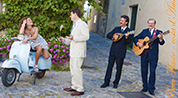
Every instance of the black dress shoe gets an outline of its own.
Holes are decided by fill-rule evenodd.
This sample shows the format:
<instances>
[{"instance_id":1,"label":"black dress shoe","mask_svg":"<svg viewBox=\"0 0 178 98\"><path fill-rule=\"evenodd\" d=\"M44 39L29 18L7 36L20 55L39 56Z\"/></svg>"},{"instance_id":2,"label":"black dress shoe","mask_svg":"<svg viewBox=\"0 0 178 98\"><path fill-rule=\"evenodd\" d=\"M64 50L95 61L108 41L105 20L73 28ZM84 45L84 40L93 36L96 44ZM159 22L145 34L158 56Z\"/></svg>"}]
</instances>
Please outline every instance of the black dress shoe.
<instances>
[{"instance_id":1,"label":"black dress shoe","mask_svg":"<svg viewBox=\"0 0 178 98\"><path fill-rule=\"evenodd\" d=\"M142 89L141 92L147 92L147 89Z\"/></svg>"},{"instance_id":2,"label":"black dress shoe","mask_svg":"<svg viewBox=\"0 0 178 98\"><path fill-rule=\"evenodd\" d=\"M110 85L108 84L110 83L105 83L101 85L100 88L104 88Z\"/></svg>"},{"instance_id":3,"label":"black dress shoe","mask_svg":"<svg viewBox=\"0 0 178 98\"><path fill-rule=\"evenodd\" d=\"M115 84L114 83L113 88L117 88L118 86L119 85Z\"/></svg>"},{"instance_id":4,"label":"black dress shoe","mask_svg":"<svg viewBox=\"0 0 178 98\"><path fill-rule=\"evenodd\" d=\"M156 94L153 92L149 92L150 94L154 96Z\"/></svg>"}]
</instances>

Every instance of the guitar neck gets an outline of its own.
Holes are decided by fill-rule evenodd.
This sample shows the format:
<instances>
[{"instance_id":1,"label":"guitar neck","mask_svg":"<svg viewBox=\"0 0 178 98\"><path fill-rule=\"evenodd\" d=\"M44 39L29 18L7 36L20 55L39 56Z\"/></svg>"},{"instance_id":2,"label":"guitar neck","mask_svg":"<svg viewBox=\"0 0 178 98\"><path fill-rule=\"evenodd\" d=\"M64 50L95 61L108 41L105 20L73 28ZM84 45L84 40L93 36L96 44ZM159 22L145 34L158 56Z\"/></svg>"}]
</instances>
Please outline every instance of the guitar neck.
<instances>
[{"instance_id":1,"label":"guitar neck","mask_svg":"<svg viewBox=\"0 0 178 98\"><path fill-rule=\"evenodd\" d=\"M153 41L159 37L155 36L156 37L152 38L145 43L149 43ZM160 34L163 36L165 34Z\"/></svg>"},{"instance_id":2,"label":"guitar neck","mask_svg":"<svg viewBox=\"0 0 178 98\"><path fill-rule=\"evenodd\" d=\"M152 38L145 43L149 43L153 41L159 37L155 36L156 37Z\"/></svg>"},{"instance_id":3,"label":"guitar neck","mask_svg":"<svg viewBox=\"0 0 178 98\"><path fill-rule=\"evenodd\" d=\"M130 30L129 34L133 34ZM122 36L126 34L126 33L122 34L120 35Z\"/></svg>"}]
</instances>

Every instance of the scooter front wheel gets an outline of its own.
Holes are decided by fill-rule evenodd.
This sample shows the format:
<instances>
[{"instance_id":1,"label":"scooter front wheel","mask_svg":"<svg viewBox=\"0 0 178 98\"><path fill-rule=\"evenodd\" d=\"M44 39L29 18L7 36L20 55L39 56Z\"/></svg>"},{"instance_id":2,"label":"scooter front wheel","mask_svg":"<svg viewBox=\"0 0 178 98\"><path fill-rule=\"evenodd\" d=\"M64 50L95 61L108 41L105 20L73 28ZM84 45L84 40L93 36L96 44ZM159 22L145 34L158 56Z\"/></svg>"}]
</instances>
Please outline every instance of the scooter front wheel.
<instances>
[{"instance_id":1,"label":"scooter front wheel","mask_svg":"<svg viewBox=\"0 0 178 98\"><path fill-rule=\"evenodd\" d=\"M16 70L14 69L5 68L2 73L2 82L4 86L8 87L12 85L13 85L14 81L15 83L16 77Z\"/></svg>"}]
</instances>

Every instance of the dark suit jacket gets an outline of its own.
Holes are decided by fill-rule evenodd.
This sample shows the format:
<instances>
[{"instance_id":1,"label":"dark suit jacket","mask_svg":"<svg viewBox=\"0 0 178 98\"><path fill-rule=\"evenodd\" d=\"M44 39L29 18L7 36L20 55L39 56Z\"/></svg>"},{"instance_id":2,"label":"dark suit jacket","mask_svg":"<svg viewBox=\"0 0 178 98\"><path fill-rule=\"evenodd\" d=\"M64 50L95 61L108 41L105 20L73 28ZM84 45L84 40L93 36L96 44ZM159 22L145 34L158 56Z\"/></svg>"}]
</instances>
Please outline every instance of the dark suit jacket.
<instances>
[{"instance_id":1,"label":"dark suit jacket","mask_svg":"<svg viewBox=\"0 0 178 98\"><path fill-rule=\"evenodd\" d=\"M161 43L158 37L157 39L155 39L151 45L152 49L148 50L144 56L142 56L142 59L147 59L152 61L153 60L158 60L158 56L159 50L158 44L162 45L165 43L164 38ZM145 29L139 34L135 37L134 36L134 40L135 46L138 41L138 39L144 39L147 35L150 39L151 38L153 37L153 33L151 36L151 32L150 34L148 27L147 29ZM161 32L162 34L162 31L158 30L157 29L156 36Z\"/></svg>"},{"instance_id":2,"label":"dark suit jacket","mask_svg":"<svg viewBox=\"0 0 178 98\"><path fill-rule=\"evenodd\" d=\"M111 47L110 50L110 54L111 56L115 56L121 58L125 58L126 50L127 50L127 46L132 40L134 35L129 35L129 36L126 40L125 34L119 41L115 42L113 42ZM121 31L121 27L115 27L112 31L107 34L107 38L111 39L112 40L114 34L116 33L120 33ZM123 32L123 34L128 32L126 31L130 31L132 30L127 27Z\"/></svg>"}]
</instances>

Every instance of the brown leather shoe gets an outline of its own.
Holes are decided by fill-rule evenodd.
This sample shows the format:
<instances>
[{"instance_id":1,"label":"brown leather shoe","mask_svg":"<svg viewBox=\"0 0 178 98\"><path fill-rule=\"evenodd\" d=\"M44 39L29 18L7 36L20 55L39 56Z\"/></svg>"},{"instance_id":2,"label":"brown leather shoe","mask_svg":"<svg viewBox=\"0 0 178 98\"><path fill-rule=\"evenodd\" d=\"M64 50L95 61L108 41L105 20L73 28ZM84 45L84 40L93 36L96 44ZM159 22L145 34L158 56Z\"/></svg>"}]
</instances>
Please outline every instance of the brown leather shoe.
<instances>
[{"instance_id":1,"label":"brown leather shoe","mask_svg":"<svg viewBox=\"0 0 178 98\"><path fill-rule=\"evenodd\" d=\"M77 91L75 89L69 88L65 88L62 90L69 91Z\"/></svg>"},{"instance_id":2,"label":"brown leather shoe","mask_svg":"<svg viewBox=\"0 0 178 98\"><path fill-rule=\"evenodd\" d=\"M85 92L80 92L76 91L70 95L74 96L83 95L84 93Z\"/></svg>"}]
</instances>

